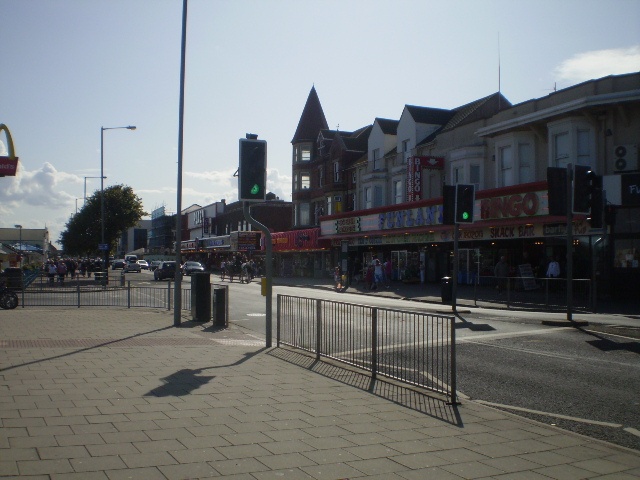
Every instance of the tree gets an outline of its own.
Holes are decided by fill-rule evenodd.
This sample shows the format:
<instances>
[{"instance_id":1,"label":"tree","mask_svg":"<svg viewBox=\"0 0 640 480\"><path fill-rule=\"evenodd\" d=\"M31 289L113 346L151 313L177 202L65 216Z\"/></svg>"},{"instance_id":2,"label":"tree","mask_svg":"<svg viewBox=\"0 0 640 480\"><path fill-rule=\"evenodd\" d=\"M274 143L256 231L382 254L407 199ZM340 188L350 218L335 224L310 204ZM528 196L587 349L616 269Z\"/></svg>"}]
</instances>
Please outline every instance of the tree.
<instances>
[{"instance_id":1,"label":"tree","mask_svg":"<svg viewBox=\"0 0 640 480\"><path fill-rule=\"evenodd\" d=\"M65 226L66 228L61 234L59 240L66 254L86 256L91 255L101 255L97 247L102 241L101 214L101 191L96 191L86 202L82 209L75 215L71 217ZM110 247L110 252L114 250L118 240L123 232L137 224L143 216L149 215L144 211L141 198L135 195L131 187L123 185L115 185L104 189L105 216L104 220L105 228L105 241Z\"/></svg>"}]
</instances>

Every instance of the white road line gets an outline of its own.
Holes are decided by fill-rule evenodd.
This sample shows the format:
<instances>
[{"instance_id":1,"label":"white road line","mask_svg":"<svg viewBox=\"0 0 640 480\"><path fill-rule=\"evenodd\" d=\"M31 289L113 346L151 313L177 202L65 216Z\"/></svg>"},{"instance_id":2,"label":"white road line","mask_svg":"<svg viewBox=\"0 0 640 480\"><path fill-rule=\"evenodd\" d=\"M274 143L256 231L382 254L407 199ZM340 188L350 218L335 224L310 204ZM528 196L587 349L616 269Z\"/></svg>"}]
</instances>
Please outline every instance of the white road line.
<instances>
[{"instance_id":1,"label":"white road line","mask_svg":"<svg viewBox=\"0 0 640 480\"><path fill-rule=\"evenodd\" d=\"M640 431L636 429L631 427L626 427L628 428L624 428L623 430L633 435L640 437Z\"/></svg>"},{"instance_id":2,"label":"white road line","mask_svg":"<svg viewBox=\"0 0 640 480\"><path fill-rule=\"evenodd\" d=\"M572 327L555 327L553 328L549 328L511 332L488 334L483 334L464 336L456 336L456 341L460 343L477 339L481 339L485 340L490 339L496 339L509 338L534 335L543 335L550 334L565 330L576 330Z\"/></svg>"},{"instance_id":3,"label":"white road line","mask_svg":"<svg viewBox=\"0 0 640 480\"><path fill-rule=\"evenodd\" d=\"M620 428L624 425L579 418L552 413L539 411L525 408L501 404L480 400L474 400L476 403L517 411L536 414L546 416L568 420L577 422L614 428ZM627 432L630 429L624 428Z\"/></svg>"}]
</instances>

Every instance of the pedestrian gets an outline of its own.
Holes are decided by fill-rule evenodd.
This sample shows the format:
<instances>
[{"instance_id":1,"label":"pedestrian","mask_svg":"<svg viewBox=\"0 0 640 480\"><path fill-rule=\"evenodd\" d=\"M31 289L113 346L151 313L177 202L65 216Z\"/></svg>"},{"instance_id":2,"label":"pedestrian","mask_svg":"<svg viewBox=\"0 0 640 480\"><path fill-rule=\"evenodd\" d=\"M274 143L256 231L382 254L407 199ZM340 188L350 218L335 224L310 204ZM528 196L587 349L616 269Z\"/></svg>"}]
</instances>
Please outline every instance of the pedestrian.
<instances>
[{"instance_id":1,"label":"pedestrian","mask_svg":"<svg viewBox=\"0 0 640 480\"><path fill-rule=\"evenodd\" d=\"M372 289L377 289L378 285L384 284L383 283L383 277L384 273L383 266L379 259L376 258L373 265L374 269L374 281L372 287Z\"/></svg>"},{"instance_id":2,"label":"pedestrian","mask_svg":"<svg viewBox=\"0 0 640 480\"><path fill-rule=\"evenodd\" d=\"M552 258L548 265L548 266L546 274L547 278L558 278L560 275L560 267L559 262L558 262L556 257Z\"/></svg>"},{"instance_id":3,"label":"pedestrian","mask_svg":"<svg viewBox=\"0 0 640 480\"><path fill-rule=\"evenodd\" d=\"M57 271L59 280L59 282L62 286L64 283L64 279L67 273L67 269L66 265L64 261L60 261L57 267Z\"/></svg>"},{"instance_id":4,"label":"pedestrian","mask_svg":"<svg viewBox=\"0 0 640 480\"><path fill-rule=\"evenodd\" d=\"M393 270L393 266L391 258L387 258L383 266L384 268L384 279L386 287L387 288L389 288L391 283Z\"/></svg>"},{"instance_id":5,"label":"pedestrian","mask_svg":"<svg viewBox=\"0 0 640 480\"><path fill-rule=\"evenodd\" d=\"M50 285L54 285L56 274L57 276L57 268L56 264L52 261L49 261L47 269L48 276Z\"/></svg>"},{"instance_id":6,"label":"pedestrian","mask_svg":"<svg viewBox=\"0 0 640 480\"><path fill-rule=\"evenodd\" d=\"M509 266L506 260L506 256L501 256L499 261L496 265L494 269L494 274L496 278L496 288L498 291L498 293L502 293L505 288L507 284L507 279L509 271Z\"/></svg>"}]
</instances>

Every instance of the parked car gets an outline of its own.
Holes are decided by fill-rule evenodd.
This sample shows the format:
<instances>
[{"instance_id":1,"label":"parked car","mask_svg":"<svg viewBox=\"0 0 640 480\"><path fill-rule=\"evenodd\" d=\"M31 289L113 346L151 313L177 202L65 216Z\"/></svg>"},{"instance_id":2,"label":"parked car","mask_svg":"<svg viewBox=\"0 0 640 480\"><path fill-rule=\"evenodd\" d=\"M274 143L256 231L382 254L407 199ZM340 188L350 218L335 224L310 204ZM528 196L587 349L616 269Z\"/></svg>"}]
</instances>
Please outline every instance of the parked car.
<instances>
[{"instance_id":1,"label":"parked car","mask_svg":"<svg viewBox=\"0 0 640 480\"><path fill-rule=\"evenodd\" d=\"M138 260L138 262L137 262L140 266L142 270L147 270L151 267L149 267L149 263L145 260Z\"/></svg>"},{"instance_id":2,"label":"parked car","mask_svg":"<svg viewBox=\"0 0 640 480\"><path fill-rule=\"evenodd\" d=\"M163 280L169 278L171 279L175 277L176 267L176 261L162 261L158 267L154 271L154 278L156 281Z\"/></svg>"},{"instance_id":3,"label":"parked car","mask_svg":"<svg viewBox=\"0 0 640 480\"><path fill-rule=\"evenodd\" d=\"M121 269L122 269L125 267L125 263L124 259L116 259L118 260L114 260L112 264L112 270Z\"/></svg>"},{"instance_id":4,"label":"parked car","mask_svg":"<svg viewBox=\"0 0 640 480\"><path fill-rule=\"evenodd\" d=\"M141 268L140 264L137 263L137 261L131 261L126 263L123 269L123 273L135 272L139 273L141 272Z\"/></svg>"},{"instance_id":5,"label":"parked car","mask_svg":"<svg viewBox=\"0 0 640 480\"><path fill-rule=\"evenodd\" d=\"M195 272L196 273L205 271L204 267L198 262L192 261L188 261L183 265L182 269L182 273L185 275L190 275Z\"/></svg>"},{"instance_id":6,"label":"parked car","mask_svg":"<svg viewBox=\"0 0 640 480\"><path fill-rule=\"evenodd\" d=\"M159 260L152 260L149 266L150 270L154 271L162 262Z\"/></svg>"}]
</instances>

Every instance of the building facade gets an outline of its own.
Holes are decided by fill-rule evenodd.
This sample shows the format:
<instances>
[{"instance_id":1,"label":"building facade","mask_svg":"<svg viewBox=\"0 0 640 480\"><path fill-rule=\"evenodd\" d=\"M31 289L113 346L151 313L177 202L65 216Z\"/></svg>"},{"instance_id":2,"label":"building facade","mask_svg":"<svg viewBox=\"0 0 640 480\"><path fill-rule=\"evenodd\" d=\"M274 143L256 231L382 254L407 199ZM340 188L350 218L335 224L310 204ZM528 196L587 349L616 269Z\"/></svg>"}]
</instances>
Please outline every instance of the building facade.
<instances>
[{"instance_id":1,"label":"building facade","mask_svg":"<svg viewBox=\"0 0 640 480\"><path fill-rule=\"evenodd\" d=\"M520 276L521 269L529 268L535 276L544 276L549 259L558 258L566 275L566 217L548 215L547 167L585 165L604 177L610 222L603 228L592 228L585 214L574 216L573 277L594 280L600 295L636 295L639 276L640 229L632 218L640 218L637 146L640 129L640 73L605 77L564 89L544 97L513 105L500 92L451 110L406 105L398 121L376 118L369 132L366 153L352 163L353 210L319 216L320 238L331 242L331 265L346 259L350 269L369 263L373 255L393 260L395 279L414 281L423 267L425 280L436 282L452 271L453 227L442 223L442 185L471 184L476 188L474 223L461 226L459 280L466 282L493 275L493 267L501 256L507 256L512 276ZM303 173L315 171L332 167L332 157L322 157L321 140L338 133L325 134L326 121L316 93L312 88L293 142L293 173L299 180ZM316 226L310 211L323 201L319 195L309 195L294 181L295 226ZM311 126L318 126L315 138Z\"/></svg>"}]
</instances>

